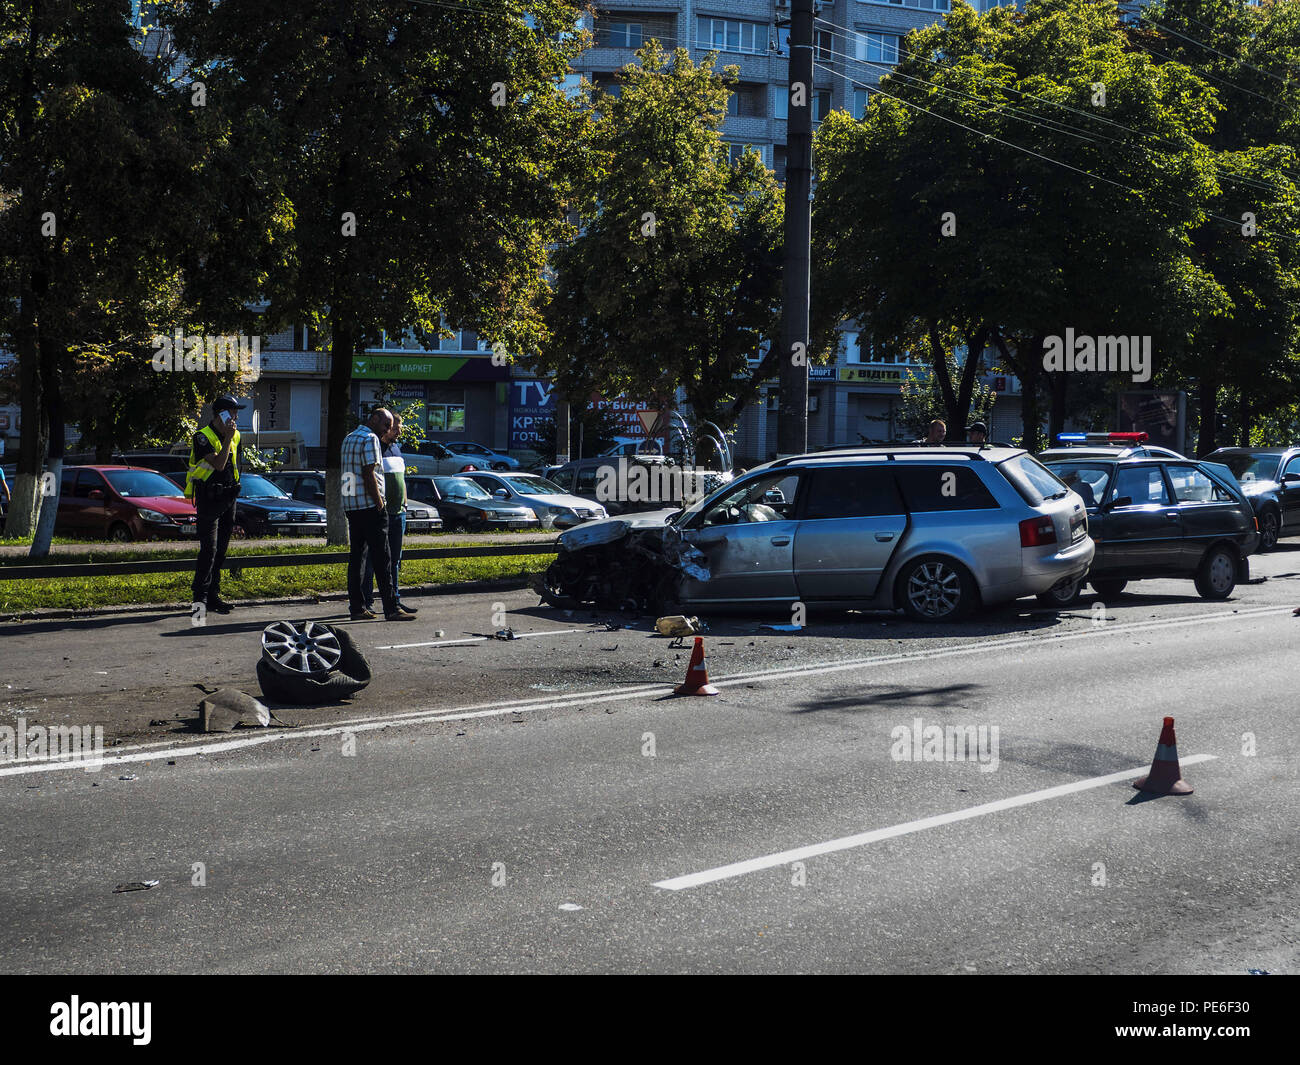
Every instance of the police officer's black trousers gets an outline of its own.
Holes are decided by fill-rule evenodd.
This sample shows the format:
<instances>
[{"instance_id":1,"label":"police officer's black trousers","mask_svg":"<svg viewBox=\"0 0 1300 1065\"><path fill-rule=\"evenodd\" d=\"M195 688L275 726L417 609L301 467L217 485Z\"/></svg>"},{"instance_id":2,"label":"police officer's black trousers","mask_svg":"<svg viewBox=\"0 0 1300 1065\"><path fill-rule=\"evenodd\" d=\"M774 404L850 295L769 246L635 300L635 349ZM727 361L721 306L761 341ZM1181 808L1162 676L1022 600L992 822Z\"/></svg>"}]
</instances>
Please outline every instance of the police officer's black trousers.
<instances>
[{"instance_id":1,"label":"police officer's black trousers","mask_svg":"<svg viewBox=\"0 0 1300 1065\"><path fill-rule=\"evenodd\" d=\"M197 533L199 548L192 590L192 601L206 604L218 599L221 573L233 527L235 515L235 505L233 500L225 507L197 504Z\"/></svg>"}]
</instances>

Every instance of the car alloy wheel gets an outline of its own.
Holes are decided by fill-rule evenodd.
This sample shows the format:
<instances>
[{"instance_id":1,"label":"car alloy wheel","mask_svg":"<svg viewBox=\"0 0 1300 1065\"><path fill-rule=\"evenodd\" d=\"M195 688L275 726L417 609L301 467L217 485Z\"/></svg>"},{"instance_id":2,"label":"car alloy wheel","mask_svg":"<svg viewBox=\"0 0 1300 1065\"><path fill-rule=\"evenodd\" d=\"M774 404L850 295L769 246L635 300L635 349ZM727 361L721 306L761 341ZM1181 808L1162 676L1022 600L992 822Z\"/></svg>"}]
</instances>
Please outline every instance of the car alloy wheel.
<instances>
[{"instance_id":1,"label":"car alloy wheel","mask_svg":"<svg viewBox=\"0 0 1300 1065\"><path fill-rule=\"evenodd\" d=\"M327 627L308 620L302 624L282 620L267 626L262 635L263 656L285 671L309 675L319 675L333 670L338 666L342 656L342 649L335 633Z\"/></svg>"},{"instance_id":2,"label":"car alloy wheel","mask_svg":"<svg viewBox=\"0 0 1300 1065\"><path fill-rule=\"evenodd\" d=\"M113 541L123 543L133 541L134 537L129 526L120 522L112 525L109 531L109 536Z\"/></svg>"},{"instance_id":3,"label":"car alloy wheel","mask_svg":"<svg viewBox=\"0 0 1300 1065\"><path fill-rule=\"evenodd\" d=\"M1074 605L1080 597L1083 583L1081 578L1074 579L1060 582L1047 591L1038 595L1039 601L1056 608L1064 608Z\"/></svg>"},{"instance_id":4,"label":"car alloy wheel","mask_svg":"<svg viewBox=\"0 0 1300 1065\"><path fill-rule=\"evenodd\" d=\"M919 620L946 620L957 617L963 612L969 598L962 574L955 565L940 559L926 559L914 566L905 580L905 606L909 615Z\"/></svg>"},{"instance_id":5,"label":"car alloy wheel","mask_svg":"<svg viewBox=\"0 0 1300 1065\"><path fill-rule=\"evenodd\" d=\"M1274 510L1270 509L1263 512L1259 518L1260 542L1259 550L1262 552L1270 550L1276 546L1279 536L1279 522L1278 513Z\"/></svg>"}]
</instances>

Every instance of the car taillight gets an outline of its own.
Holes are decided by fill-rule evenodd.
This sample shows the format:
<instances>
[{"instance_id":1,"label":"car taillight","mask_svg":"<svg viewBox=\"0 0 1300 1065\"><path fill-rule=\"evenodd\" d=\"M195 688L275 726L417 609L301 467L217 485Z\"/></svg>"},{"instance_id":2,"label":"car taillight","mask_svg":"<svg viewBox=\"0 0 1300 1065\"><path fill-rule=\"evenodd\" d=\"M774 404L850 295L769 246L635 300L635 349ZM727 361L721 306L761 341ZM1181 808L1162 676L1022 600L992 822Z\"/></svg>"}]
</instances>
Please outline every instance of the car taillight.
<instances>
[{"instance_id":1,"label":"car taillight","mask_svg":"<svg viewBox=\"0 0 1300 1065\"><path fill-rule=\"evenodd\" d=\"M1023 520L1019 523L1020 537L1022 547L1034 547L1052 545L1058 541L1054 521L1049 517L1034 517Z\"/></svg>"}]
</instances>

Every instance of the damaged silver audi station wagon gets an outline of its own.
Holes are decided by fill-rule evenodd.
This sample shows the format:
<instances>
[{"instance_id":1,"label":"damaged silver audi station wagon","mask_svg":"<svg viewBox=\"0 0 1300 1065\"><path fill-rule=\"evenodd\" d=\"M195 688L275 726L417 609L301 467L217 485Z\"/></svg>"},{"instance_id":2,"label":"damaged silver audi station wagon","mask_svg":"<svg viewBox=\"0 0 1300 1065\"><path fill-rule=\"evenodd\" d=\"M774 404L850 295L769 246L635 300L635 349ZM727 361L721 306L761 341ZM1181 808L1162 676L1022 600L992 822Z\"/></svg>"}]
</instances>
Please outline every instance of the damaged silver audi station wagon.
<instances>
[{"instance_id":1,"label":"damaged silver audi station wagon","mask_svg":"<svg viewBox=\"0 0 1300 1065\"><path fill-rule=\"evenodd\" d=\"M684 510L647 513L589 523L561 535L559 555L535 587L549 604L567 607L590 603L606 609L670 612L675 608L784 607L800 601L810 608L902 609L914 621L947 621L964 617L975 607L1042 593L1085 574L1094 554L1083 500L1027 452L1007 447L898 446L854 448L777 460L752 470Z\"/></svg>"}]
</instances>

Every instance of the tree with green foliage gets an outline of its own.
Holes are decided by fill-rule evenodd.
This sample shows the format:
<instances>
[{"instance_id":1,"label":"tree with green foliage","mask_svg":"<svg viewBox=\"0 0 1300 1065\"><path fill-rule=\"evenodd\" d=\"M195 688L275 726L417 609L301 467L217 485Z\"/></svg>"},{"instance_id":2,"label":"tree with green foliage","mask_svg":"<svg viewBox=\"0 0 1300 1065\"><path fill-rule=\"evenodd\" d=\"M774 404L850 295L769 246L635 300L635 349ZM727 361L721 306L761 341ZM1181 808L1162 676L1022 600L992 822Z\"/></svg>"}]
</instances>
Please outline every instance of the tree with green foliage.
<instances>
[{"instance_id":1,"label":"tree with green foliage","mask_svg":"<svg viewBox=\"0 0 1300 1065\"><path fill-rule=\"evenodd\" d=\"M638 63L624 68L619 96L596 92L591 102L593 163L583 188L579 236L555 249L547 313L551 341L536 354L535 366L554 375L563 396L580 397L592 392L639 397L664 407L680 385L696 417L730 427L777 366L775 353L762 350L779 326L782 197L773 176L751 151L732 162L720 133L735 68L716 73L711 55L697 66L683 48L669 55L653 40L638 51Z\"/></svg>"},{"instance_id":2,"label":"tree with green foliage","mask_svg":"<svg viewBox=\"0 0 1300 1065\"><path fill-rule=\"evenodd\" d=\"M212 106L226 116L234 145L268 148L273 157L255 178L281 187L294 212L290 267L270 271L263 287L271 323L307 322L327 336L331 360L327 422L327 506L331 543L346 541L338 463L348 415L353 356L388 334L412 330L433 349L445 322L472 328L512 352L538 347L544 325L535 308L547 246L567 233L566 214L573 175L584 166L583 114L562 91L570 61L585 44L575 29L578 7L562 0L500 0L478 5L443 5L412 0L289 0L270 7L261 0L176 0L169 20Z\"/></svg>"},{"instance_id":3,"label":"tree with green foliage","mask_svg":"<svg viewBox=\"0 0 1300 1065\"><path fill-rule=\"evenodd\" d=\"M959 344L974 354L993 344L1002 363L1021 379L1025 447L1041 445L1045 338L1064 334L1151 335L1159 353L1186 345L1190 322L1224 301L1212 278L1192 260L1191 235L1215 189L1211 152L1196 138L1212 128L1212 91L1179 65L1160 66L1129 48L1114 3L1085 0L1030 0L1023 11L999 6L982 15L959 2L943 22L907 35L897 69L884 79L861 122L835 111L821 124L816 141L820 180L814 210L814 334L824 348L838 322L852 318L884 346L924 351L943 391L950 423L964 425L980 364L977 356L965 359L958 388L943 387L950 355ZM1054 432L1066 414L1066 379L1061 379L1050 412Z\"/></svg>"},{"instance_id":4,"label":"tree with green foliage","mask_svg":"<svg viewBox=\"0 0 1300 1065\"><path fill-rule=\"evenodd\" d=\"M172 78L170 57L143 49L128 0L73 4L42 0L0 0L0 331L17 355L17 391L24 415L14 502L7 519L8 536L33 536L32 555L44 555L52 533L61 473L65 423L76 423L98 452L176 430L209 392L232 385L236 374L157 373L151 366L154 335L209 333L208 325L251 319L242 302L257 289L244 252L236 246L220 260L222 268L199 301L188 280L222 219L236 215L257 223L262 217L244 209L210 210L225 194L207 186L214 176L205 165L222 154L206 135L203 116Z\"/></svg>"},{"instance_id":5,"label":"tree with green foliage","mask_svg":"<svg viewBox=\"0 0 1300 1065\"><path fill-rule=\"evenodd\" d=\"M1216 124L1202 139L1215 153L1220 185L1194 238L1197 263L1216 279L1225 297L1213 314L1201 318L1170 383L1193 390L1198 453L1204 454L1228 443L1248 444L1257 422L1300 401L1300 75L1300 0L1254 6L1242 0L1166 0L1144 11L1141 24L1132 31L1133 46L1152 53L1157 61L1189 68L1211 85L1218 98ZM1299 425L1276 441L1289 442ZM1224 440L1219 435L1221 420L1229 432Z\"/></svg>"}]
</instances>

